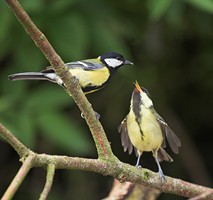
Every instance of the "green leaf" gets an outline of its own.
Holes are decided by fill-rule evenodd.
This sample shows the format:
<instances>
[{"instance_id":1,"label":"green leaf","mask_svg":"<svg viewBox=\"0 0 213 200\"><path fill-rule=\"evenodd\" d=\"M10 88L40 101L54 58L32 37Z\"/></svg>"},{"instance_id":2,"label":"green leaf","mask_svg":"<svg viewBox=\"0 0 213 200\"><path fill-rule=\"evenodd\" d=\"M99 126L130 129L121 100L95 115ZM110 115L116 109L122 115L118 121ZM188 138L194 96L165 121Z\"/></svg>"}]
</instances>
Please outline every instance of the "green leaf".
<instances>
[{"instance_id":1,"label":"green leaf","mask_svg":"<svg viewBox=\"0 0 213 200\"><path fill-rule=\"evenodd\" d=\"M158 20L167 12L173 1L171 0L149 0L148 3L148 9L150 13L149 14L150 19L155 21Z\"/></svg>"},{"instance_id":2,"label":"green leaf","mask_svg":"<svg viewBox=\"0 0 213 200\"><path fill-rule=\"evenodd\" d=\"M213 0L186 0L186 2L187 2L196 7L197 7L197 8L209 13L213 13Z\"/></svg>"},{"instance_id":3,"label":"green leaf","mask_svg":"<svg viewBox=\"0 0 213 200\"><path fill-rule=\"evenodd\" d=\"M89 141L87 136L85 132L82 128L71 121L68 121L62 114L54 112L47 112L49 113L44 113L37 119L40 126L43 131L44 136L45 136L57 146L62 149L68 151L66 152L83 153L87 153L91 148L91 141Z\"/></svg>"}]
</instances>

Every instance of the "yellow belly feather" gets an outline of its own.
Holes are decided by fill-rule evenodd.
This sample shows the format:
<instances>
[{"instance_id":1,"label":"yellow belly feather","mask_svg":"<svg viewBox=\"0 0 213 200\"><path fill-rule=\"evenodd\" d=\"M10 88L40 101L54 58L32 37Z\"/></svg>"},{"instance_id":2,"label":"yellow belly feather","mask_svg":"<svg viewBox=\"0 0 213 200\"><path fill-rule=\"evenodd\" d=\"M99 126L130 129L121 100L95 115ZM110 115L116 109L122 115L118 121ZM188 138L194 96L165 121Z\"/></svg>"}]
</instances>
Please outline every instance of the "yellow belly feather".
<instances>
[{"instance_id":1,"label":"yellow belly feather","mask_svg":"<svg viewBox=\"0 0 213 200\"><path fill-rule=\"evenodd\" d=\"M141 133L138 124L135 119L135 116L132 109L128 115L127 120L128 134L132 143L136 148L138 150L142 153L144 151L153 151L154 149L158 149L161 145L163 141L163 138L161 129L159 124L149 109L144 108L142 116L143 116L142 123L140 123L141 128L143 133L143 136Z\"/></svg>"}]
</instances>

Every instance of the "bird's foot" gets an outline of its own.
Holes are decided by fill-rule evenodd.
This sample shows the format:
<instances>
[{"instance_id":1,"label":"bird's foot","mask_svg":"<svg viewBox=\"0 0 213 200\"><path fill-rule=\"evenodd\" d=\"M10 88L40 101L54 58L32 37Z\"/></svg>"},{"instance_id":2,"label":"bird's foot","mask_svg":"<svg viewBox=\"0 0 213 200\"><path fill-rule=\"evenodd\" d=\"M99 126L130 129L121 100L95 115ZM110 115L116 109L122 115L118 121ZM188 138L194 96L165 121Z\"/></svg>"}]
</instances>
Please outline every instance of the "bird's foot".
<instances>
[{"instance_id":1,"label":"bird's foot","mask_svg":"<svg viewBox=\"0 0 213 200\"><path fill-rule=\"evenodd\" d=\"M161 171L163 170L159 170L159 172L158 172L160 176L162 183L165 183L166 182L166 178L163 172Z\"/></svg>"},{"instance_id":2,"label":"bird's foot","mask_svg":"<svg viewBox=\"0 0 213 200\"><path fill-rule=\"evenodd\" d=\"M140 165L136 165L134 166L138 169L142 169L142 166Z\"/></svg>"}]
</instances>

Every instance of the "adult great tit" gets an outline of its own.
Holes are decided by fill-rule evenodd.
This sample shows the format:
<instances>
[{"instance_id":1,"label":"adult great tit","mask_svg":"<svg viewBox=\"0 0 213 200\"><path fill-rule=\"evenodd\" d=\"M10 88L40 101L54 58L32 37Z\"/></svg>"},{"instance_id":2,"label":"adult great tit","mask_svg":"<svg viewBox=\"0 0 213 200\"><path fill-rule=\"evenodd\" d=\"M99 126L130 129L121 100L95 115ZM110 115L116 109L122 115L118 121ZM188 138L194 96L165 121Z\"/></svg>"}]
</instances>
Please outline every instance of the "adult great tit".
<instances>
[{"instance_id":1,"label":"adult great tit","mask_svg":"<svg viewBox=\"0 0 213 200\"><path fill-rule=\"evenodd\" d=\"M77 78L82 89L85 94L91 93L101 89L108 83L112 76L121 66L126 65L133 65L133 63L127 60L121 55L113 52L109 52L102 55L95 59L90 59L72 62L66 64L66 67L70 70L71 74ZM13 74L8 76L9 80L47 80L59 84L60 86L64 86L64 84L58 75L57 75L52 67L48 67L40 72L28 72Z\"/></svg>"},{"instance_id":2,"label":"adult great tit","mask_svg":"<svg viewBox=\"0 0 213 200\"><path fill-rule=\"evenodd\" d=\"M166 138L173 152L177 154L181 145L180 140L170 128L160 115L154 109L152 101L149 97L148 91L144 88L139 86L137 80L132 94L130 107L130 111L126 117L121 123L118 129L121 135L121 140L125 153L127 150L130 155L132 152L134 147L136 155L138 157L137 161L136 166L139 166L140 158L143 152L149 152L151 151L153 155L158 166L159 174L163 183L166 180L162 170L159 162L164 160L166 161L173 162L172 158L168 155L164 149L166 146Z\"/></svg>"}]
</instances>

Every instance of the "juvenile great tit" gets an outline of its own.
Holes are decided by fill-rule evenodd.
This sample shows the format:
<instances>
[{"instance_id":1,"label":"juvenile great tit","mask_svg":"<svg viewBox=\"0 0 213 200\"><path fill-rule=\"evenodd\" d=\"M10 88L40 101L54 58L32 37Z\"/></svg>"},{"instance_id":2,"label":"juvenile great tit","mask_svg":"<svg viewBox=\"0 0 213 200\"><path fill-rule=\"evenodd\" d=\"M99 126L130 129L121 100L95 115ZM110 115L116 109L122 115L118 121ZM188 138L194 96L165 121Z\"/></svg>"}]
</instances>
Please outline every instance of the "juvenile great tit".
<instances>
[{"instance_id":1,"label":"juvenile great tit","mask_svg":"<svg viewBox=\"0 0 213 200\"><path fill-rule=\"evenodd\" d=\"M85 94L91 93L101 89L108 83L112 76L121 66L126 65L133 65L133 63L127 60L121 55L113 52L109 52L102 55L95 59L90 59L72 62L66 64L66 67L70 70L71 74L77 78L82 89ZM64 87L64 84L58 75L57 75L52 67L48 67L40 72L28 72L13 74L8 76L9 80L47 80L58 84Z\"/></svg>"},{"instance_id":2,"label":"juvenile great tit","mask_svg":"<svg viewBox=\"0 0 213 200\"><path fill-rule=\"evenodd\" d=\"M139 166L140 158L143 152L152 152L154 158L157 164L159 172L162 182L166 181L164 174L162 170L159 162L164 160L166 161L173 162L172 158L168 155L164 149L166 146L166 138L173 152L177 154L181 145L180 139L176 136L174 132L170 129L168 125L163 119L155 110L151 99L148 92L145 88L139 86L137 80L132 94L130 107L130 111L126 117L121 123L118 129L121 135L121 140L125 153L127 150L130 155L134 149L137 157L138 157L136 165L137 167Z\"/></svg>"}]
</instances>

